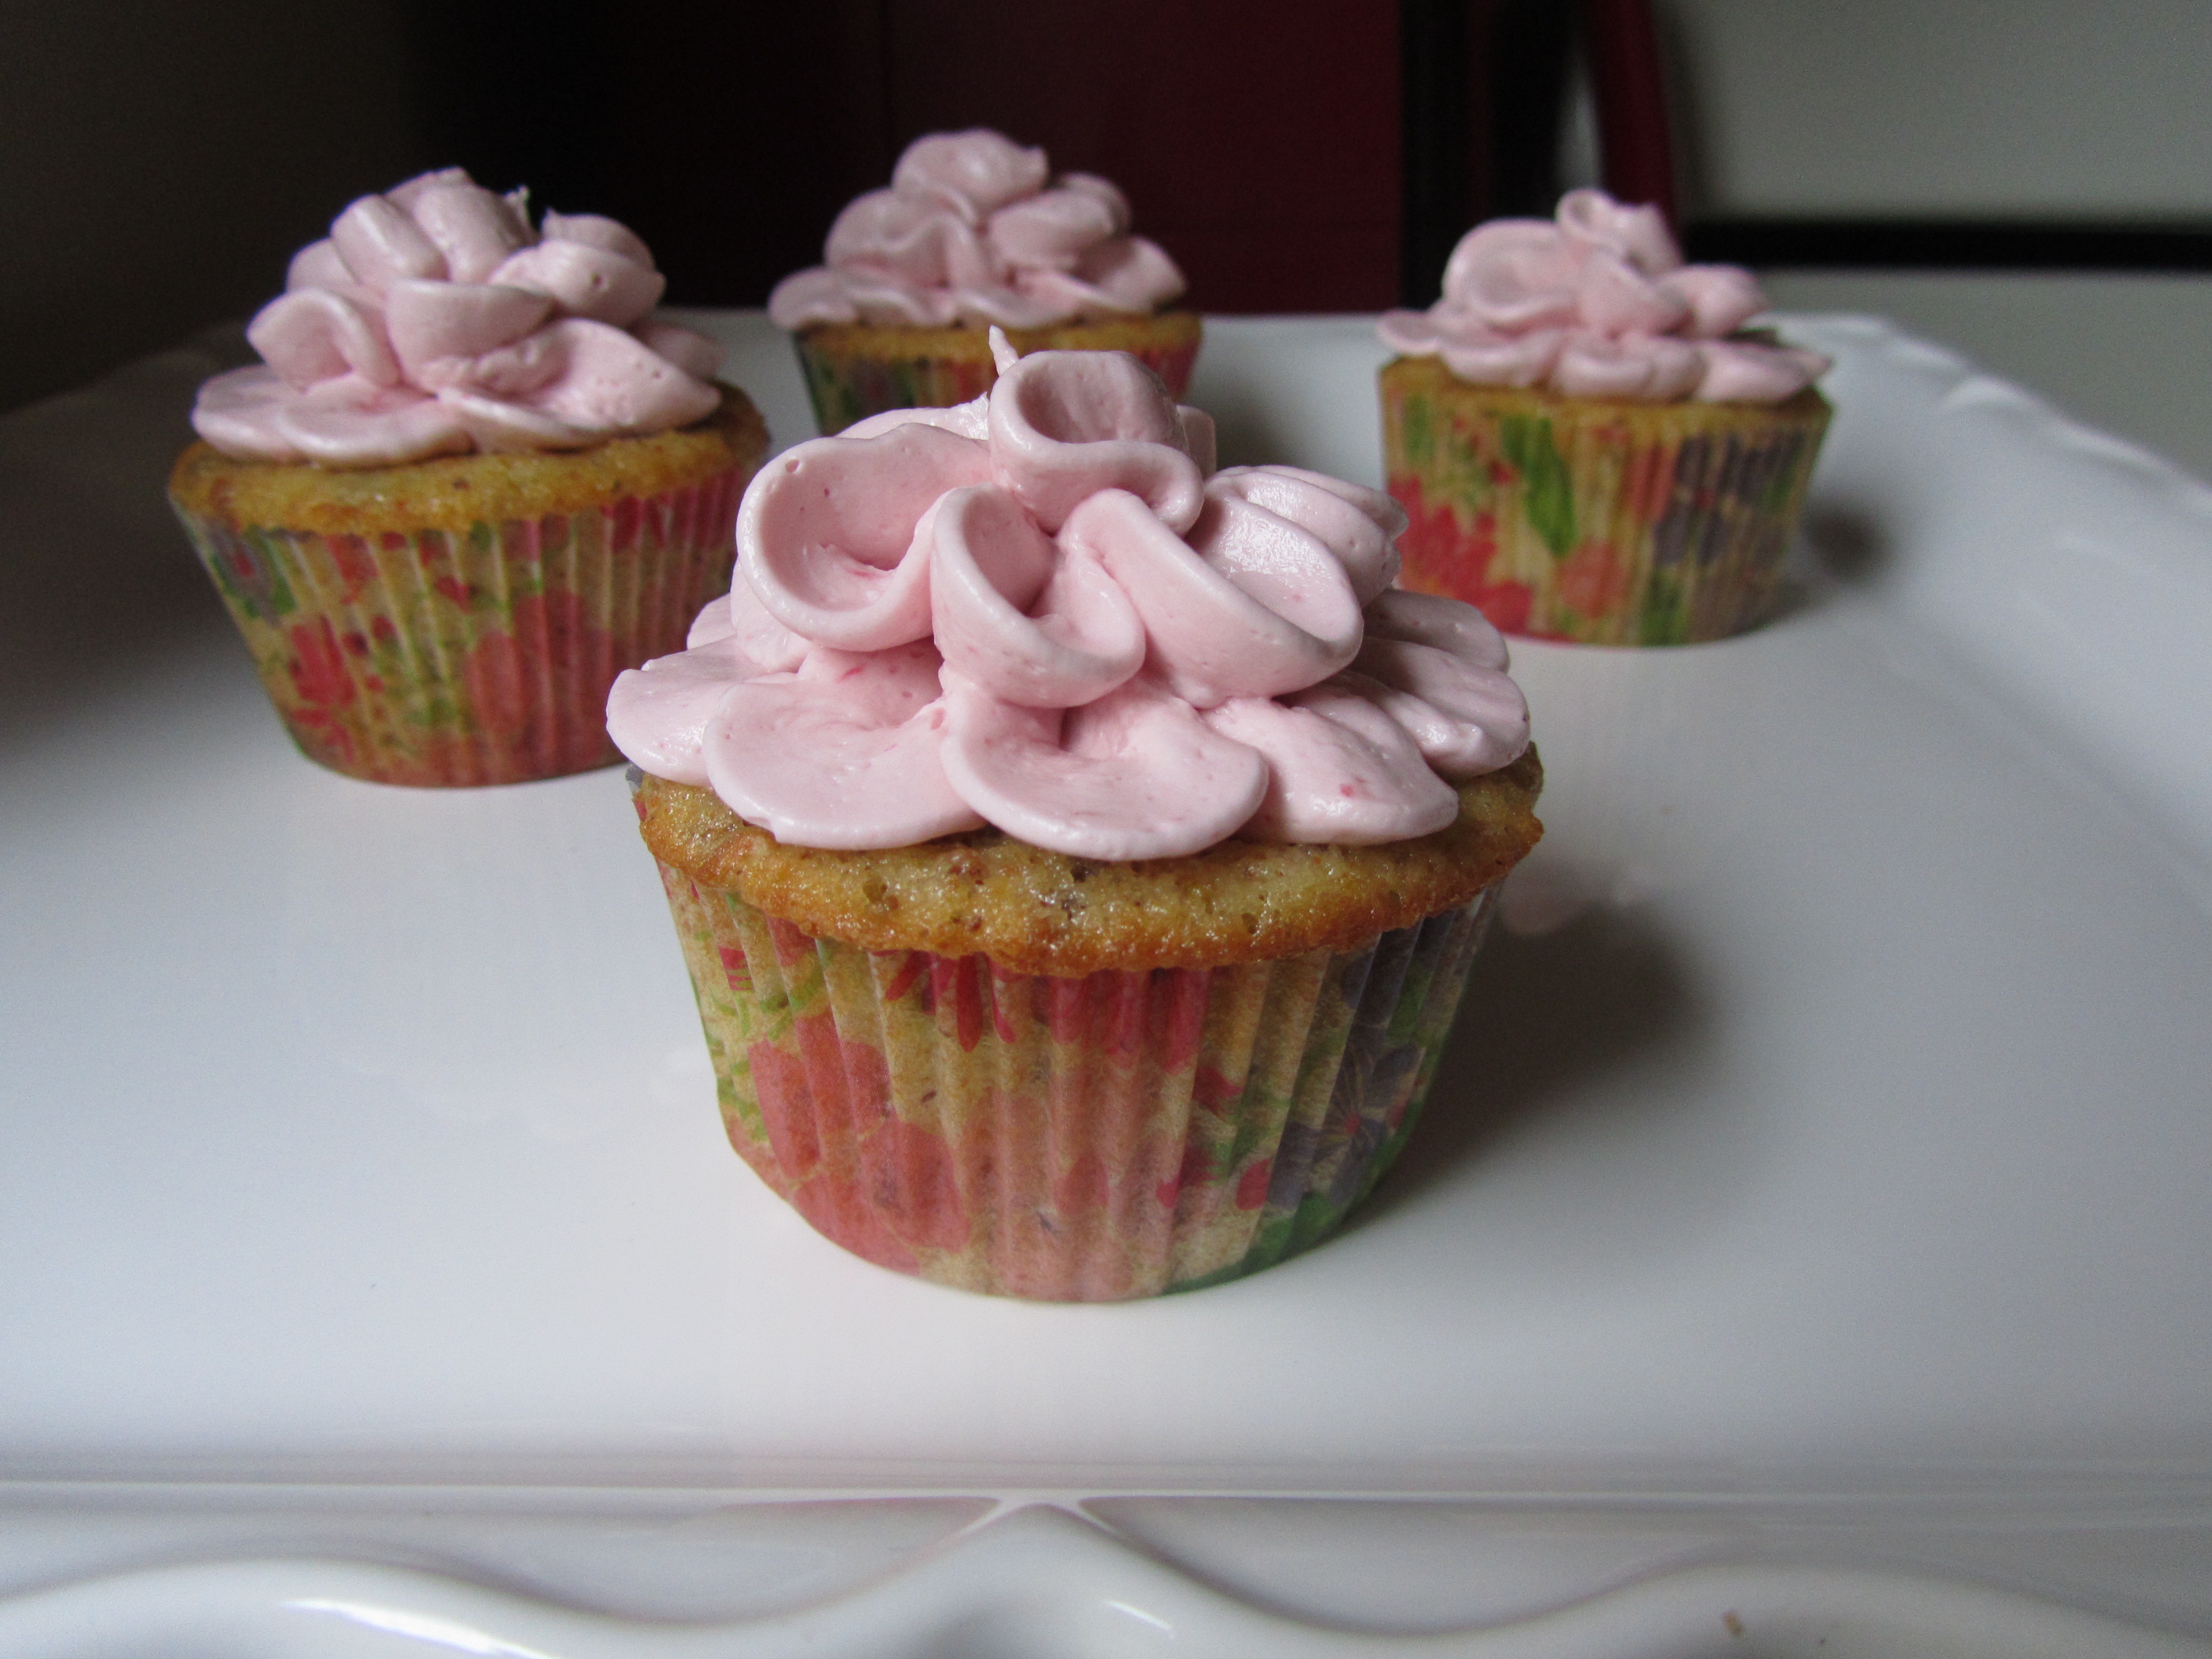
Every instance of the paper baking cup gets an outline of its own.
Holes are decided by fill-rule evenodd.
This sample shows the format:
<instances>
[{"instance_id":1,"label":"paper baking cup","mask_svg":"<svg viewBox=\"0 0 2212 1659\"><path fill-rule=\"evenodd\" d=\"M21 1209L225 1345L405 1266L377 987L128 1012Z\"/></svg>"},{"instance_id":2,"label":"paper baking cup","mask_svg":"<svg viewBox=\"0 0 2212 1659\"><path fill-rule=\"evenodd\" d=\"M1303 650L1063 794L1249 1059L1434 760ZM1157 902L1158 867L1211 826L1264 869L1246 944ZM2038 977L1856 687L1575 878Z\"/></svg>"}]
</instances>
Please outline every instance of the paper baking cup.
<instances>
[{"instance_id":1,"label":"paper baking cup","mask_svg":"<svg viewBox=\"0 0 2212 1659\"><path fill-rule=\"evenodd\" d=\"M872 414L902 408L954 406L983 395L995 380L996 368L978 331L874 329L850 331L832 329L805 331L793 337L821 432L831 435ZM1127 350L1153 371L1179 400L1187 389L1201 341L1195 320L1168 326L1165 319L1133 319L1114 322L1008 332L1016 349L1103 349ZM958 353L927 350L926 342L949 334L969 336L968 349Z\"/></svg>"},{"instance_id":2,"label":"paper baking cup","mask_svg":"<svg viewBox=\"0 0 2212 1659\"><path fill-rule=\"evenodd\" d=\"M619 672L682 648L690 621L708 599L727 590L734 555L733 523L746 471L736 467L699 483L585 512L368 537L235 526L179 509L187 533L252 653L265 690L301 751L331 769L373 781L423 786L473 786L520 781L590 769L619 759L605 731L608 689Z\"/></svg>"},{"instance_id":3,"label":"paper baking cup","mask_svg":"<svg viewBox=\"0 0 2212 1659\"><path fill-rule=\"evenodd\" d=\"M879 1266L965 1290L1050 1301L1111 1301L1196 1288L1244 1276L1327 1238L1395 1159L1414 1125L1489 914L1490 896L1380 937L1366 949L1209 969L1112 970L1071 979L1011 973L983 957L869 951L807 934L665 864L660 871L697 996L730 1143L766 1183L830 1240Z\"/></svg>"},{"instance_id":4,"label":"paper baking cup","mask_svg":"<svg viewBox=\"0 0 2212 1659\"><path fill-rule=\"evenodd\" d=\"M1831 409L1814 391L1778 405L1621 404L1462 383L1434 360L1406 358L1387 366L1381 379L1387 483L1412 520L1401 542L1405 586L1474 603L1504 631L1596 644L1664 645L1718 639L1752 627L1768 615Z\"/></svg>"}]
</instances>

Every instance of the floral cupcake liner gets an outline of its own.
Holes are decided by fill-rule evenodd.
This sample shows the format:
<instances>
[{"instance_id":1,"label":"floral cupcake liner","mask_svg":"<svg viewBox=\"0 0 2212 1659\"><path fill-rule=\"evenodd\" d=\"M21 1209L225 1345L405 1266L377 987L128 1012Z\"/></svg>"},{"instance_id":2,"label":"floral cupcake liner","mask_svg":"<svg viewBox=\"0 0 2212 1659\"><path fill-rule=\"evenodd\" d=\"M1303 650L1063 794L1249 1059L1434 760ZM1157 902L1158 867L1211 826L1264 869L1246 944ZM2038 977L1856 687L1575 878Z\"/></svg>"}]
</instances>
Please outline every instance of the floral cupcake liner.
<instances>
[{"instance_id":1,"label":"floral cupcake liner","mask_svg":"<svg viewBox=\"0 0 2212 1659\"><path fill-rule=\"evenodd\" d=\"M1768 615L1831 409L1811 390L1778 405L1615 403L1460 382L1435 359L1400 358L1384 368L1381 382L1387 483L1412 520L1401 542L1405 586L1474 603L1504 631L1594 644L1665 645L1719 639L1753 626Z\"/></svg>"},{"instance_id":2,"label":"floral cupcake liner","mask_svg":"<svg viewBox=\"0 0 2212 1659\"><path fill-rule=\"evenodd\" d=\"M619 759L604 726L607 691L619 672L682 648L690 621L707 600L727 590L734 556L733 524L747 470L737 466L700 483L582 512L365 537L237 525L178 508L187 533L252 652L265 690L301 751L325 767L362 780L420 786L471 786L520 781L587 770Z\"/></svg>"},{"instance_id":3,"label":"floral cupcake liner","mask_svg":"<svg viewBox=\"0 0 2212 1659\"><path fill-rule=\"evenodd\" d=\"M763 1180L826 1237L878 1266L970 1291L1052 1301L1115 1301L1239 1279L1328 1237L1400 1153L1427 1092L1496 892L1378 938L1365 949L1205 969L1109 970L1075 979L1012 973L982 957L866 950L808 934L664 863L660 868L712 1054L728 1139Z\"/></svg>"},{"instance_id":4,"label":"floral cupcake liner","mask_svg":"<svg viewBox=\"0 0 2212 1659\"><path fill-rule=\"evenodd\" d=\"M954 406L988 392L998 373L981 330L816 329L793 337L821 433L833 434L868 416L896 409ZM1144 362L1179 399L1188 388L1201 341L1195 319L1186 313L1167 313L1159 318L1006 332L1017 350L1095 349L1127 350ZM931 349L931 342L950 337L959 338L959 350Z\"/></svg>"}]
</instances>

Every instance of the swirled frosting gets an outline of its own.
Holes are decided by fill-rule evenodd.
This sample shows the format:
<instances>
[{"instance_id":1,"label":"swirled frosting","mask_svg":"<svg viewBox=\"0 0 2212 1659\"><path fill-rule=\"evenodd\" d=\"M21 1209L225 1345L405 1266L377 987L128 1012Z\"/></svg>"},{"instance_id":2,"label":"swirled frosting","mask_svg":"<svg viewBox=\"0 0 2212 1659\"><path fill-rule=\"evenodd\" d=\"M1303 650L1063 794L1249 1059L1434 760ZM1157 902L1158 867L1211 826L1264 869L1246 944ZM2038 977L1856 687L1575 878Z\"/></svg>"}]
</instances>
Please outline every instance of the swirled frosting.
<instances>
[{"instance_id":1,"label":"swirled frosting","mask_svg":"<svg viewBox=\"0 0 2212 1659\"><path fill-rule=\"evenodd\" d=\"M457 168L432 173L351 204L332 224L331 236L304 249L291 261L285 293L257 313L246 332L264 363L216 376L203 386L191 418L201 437L232 458L357 468L395 465L448 453L576 449L612 436L666 430L704 417L720 400L710 381L722 358L720 345L695 331L648 318L665 285L644 241L613 219L548 213L533 231L522 191L498 196Z\"/></svg>"},{"instance_id":2,"label":"swirled frosting","mask_svg":"<svg viewBox=\"0 0 2212 1659\"><path fill-rule=\"evenodd\" d=\"M1150 313L1184 292L1184 277L1164 252L1147 239L1129 234L1130 207L1122 191L1103 178L1073 173L1052 180L1044 150L1018 146L994 131L977 130L919 137L896 164L891 187L860 196L841 212L826 239L823 265L799 271L780 283L769 299L771 320L787 330L849 323L925 326L966 323L1028 329L1082 319Z\"/></svg>"},{"instance_id":3,"label":"swirled frosting","mask_svg":"<svg viewBox=\"0 0 2212 1659\"><path fill-rule=\"evenodd\" d=\"M1118 352L1040 352L1018 360L994 330L1000 376L988 396L956 408L891 411L787 451L757 474L739 509L738 579L694 623L688 650L621 675L609 698L610 733L641 769L672 781L709 785L739 815L789 843L836 849L898 847L990 823L1029 843L1079 857L1121 860L1184 855L1229 837L1357 844L1414 837L1445 827L1459 811L1451 782L1510 764L1528 745L1528 714L1501 637L1473 606L1395 588L1402 511L1384 494L1290 466L1213 468L1212 422L1173 399L1137 359Z\"/></svg>"},{"instance_id":4,"label":"swirled frosting","mask_svg":"<svg viewBox=\"0 0 2212 1659\"><path fill-rule=\"evenodd\" d=\"M1383 342L1404 356L1438 356L1456 377L1478 384L1547 387L1567 395L1642 401L1778 402L1795 395L1831 365L1826 356L1737 334L1766 301L1752 275L1736 266L1686 265L1658 212L1650 206L1625 206L1598 190L1582 189L1563 197L1553 222L1498 218L1476 227L1458 243L1447 264L1442 299L1427 311L1385 312L1378 326Z\"/></svg>"}]
</instances>

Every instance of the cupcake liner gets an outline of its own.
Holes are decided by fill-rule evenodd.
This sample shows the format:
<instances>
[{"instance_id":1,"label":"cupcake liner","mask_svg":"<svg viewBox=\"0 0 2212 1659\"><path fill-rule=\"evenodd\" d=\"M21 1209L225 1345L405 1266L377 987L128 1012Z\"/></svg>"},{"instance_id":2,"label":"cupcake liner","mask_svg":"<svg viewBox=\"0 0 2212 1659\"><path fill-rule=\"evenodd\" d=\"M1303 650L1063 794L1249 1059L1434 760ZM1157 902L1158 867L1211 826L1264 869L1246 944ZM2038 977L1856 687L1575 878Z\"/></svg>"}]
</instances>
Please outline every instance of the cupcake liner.
<instances>
[{"instance_id":1,"label":"cupcake liner","mask_svg":"<svg viewBox=\"0 0 2212 1659\"><path fill-rule=\"evenodd\" d=\"M987 393L997 375L988 350L979 350L980 331L963 331L969 349L960 352L929 351L926 343L952 330L867 330L872 343L854 348L840 342L834 331L808 331L793 337L821 432L831 435L867 416L896 409L954 406ZM1127 349L1151 368L1179 399L1188 387L1201 340L1196 327L1157 330L1148 319L1007 332L1021 352L1057 349ZM902 335L908 340L888 353L875 344Z\"/></svg>"},{"instance_id":2,"label":"cupcake liner","mask_svg":"<svg viewBox=\"0 0 2212 1659\"><path fill-rule=\"evenodd\" d=\"M826 1237L879 1266L971 1291L1052 1301L1112 1301L1215 1285L1269 1266L1328 1237L1396 1157L1417 1119L1490 911L1493 887L1468 904L1379 937L1365 949L1205 969L1107 971L1071 979L1012 973L982 957L866 950L805 933L664 863L660 872L696 994L730 1143L763 1180Z\"/></svg>"},{"instance_id":3,"label":"cupcake liner","mask_svg":"<svg viewBox=\"0 0 2212 1659\"><path fill-rule=\"evenodd\" d=\"M1412 520L1401 542L1405 586L1474 603L1504 631L1596 644L1664 645L1718 639L1753 626L1767 616L1831 410L1814 392L1778 405L1611 403L1459 382L1433 360L1398 359L1382 373L1387 485Z\"/></svg>"},{"instance_id":4,"label":"cupcake liner","mask_svg":"<svg viewBox=\"0 0 2212 1659\"><path fill-rule=\"evenodd\" d=\"M605 732L605 697L617 672L682 648L691 620L707 600L727 590L734 556L733 520L747 471L737 466L697 483L583 512L369 537L239 526L178 507L186 532L251 650L267 693L302 754L334 771L374 781L422 786L471 786L527 781L591 769L620 758Z\"/></svg>"}]
</instances>

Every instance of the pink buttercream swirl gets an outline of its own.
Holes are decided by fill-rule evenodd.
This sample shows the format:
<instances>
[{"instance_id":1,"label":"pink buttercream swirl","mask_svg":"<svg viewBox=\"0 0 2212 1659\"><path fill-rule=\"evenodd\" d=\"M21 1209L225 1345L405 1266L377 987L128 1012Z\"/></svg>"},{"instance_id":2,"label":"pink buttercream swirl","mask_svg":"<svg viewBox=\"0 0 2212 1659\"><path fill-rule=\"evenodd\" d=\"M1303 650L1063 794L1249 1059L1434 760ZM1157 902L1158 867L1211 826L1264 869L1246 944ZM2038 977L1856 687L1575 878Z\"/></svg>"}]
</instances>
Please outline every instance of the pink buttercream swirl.
<instances>
[{"instance_id":1,"label":"pink buttercream swirl","mask_svg":"<svg viewBox=\"0 0 2212 1659\"><path fill-rule=\"evenodd\" d=\"M647 317L665 286L643 240L611 218L549 213L533 231L521 191L501 197L457 168L432 173L351 204L332 224L331 236L294 256L285 293L256 314L246 334L264 363L216 376L201 387L192 422L210 445L236 459L368 468L470 451L561 450L586 447L611 436L664 431L705 417L720 401L710 381L722 358L720 345L695 331Z\"/></svg>"},{"instance_id":2,"label":"pink buttercream swirl","mask_svg":"<svg viewBox=\"0 0 2212 1659\"><path fill-rule=\"evenodd\" d=\"M1101 177L1071 173L1052 181L1044 150L1018 146L994 131L978 129L918 138L902 154L890 188L864 194L843 209L826 239L823 265L799 271L780 283L769 299L771 320L787 331L850 322L927 327L965 323L1028 329L1081 319L1150 313L1184 292L1184 277L1164 252L1146 239L1128 234L1130 207L1121 191Z\"/></svg>"},{"instance_id":3,"label":"pink buttercream swirl","mask_svg":"<svg viewBox=\"0 0 2212 1659\"><path fill-rule=\"evenodd\" d=\"M1644 401L1779 402L1796 394L1831 365L1827 357L1736 333L1766 302L1751 274L1733 265L1686 265L1658 212L1650 206L1623 206L1599 190L1582 189L1563 197L1553 221L1498 219L1480 225L1461 240L1447 264L1442 299L1427 312L1396 310L1383 313L1378 330L1384 342L1403 356L1439 356L1456 377L1478 384L1547 387L1571 396Z\"/></svg>"},{"instance_id":4,"label":"pink buttercream swirl","mask_svg":"<svg viewBox=\"0 0 2212 1659\"><path fill-rule=\"evenodd\" d=\"M1528 745L1528 713L1499 635L1473 606L1395 587L1403 512L1384 494L1291 466L1212 467L1212 426L1127 353L1043 351L1018 360L994 331L1000 375L988 396L954 409L896 410L787 451L757 474L738 512L738 578L694 623L688 650L621 675L609 698L609 731L642 769L672 781L709 785L739 815L788 843L841 849L904 846L989 823L1039 847L1100 860L1181 856L1230 837L1356 844L1420 836L1453 823L1460 805L1451 782L1510 764Z\"/></svg>"}]
</instances>

